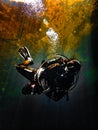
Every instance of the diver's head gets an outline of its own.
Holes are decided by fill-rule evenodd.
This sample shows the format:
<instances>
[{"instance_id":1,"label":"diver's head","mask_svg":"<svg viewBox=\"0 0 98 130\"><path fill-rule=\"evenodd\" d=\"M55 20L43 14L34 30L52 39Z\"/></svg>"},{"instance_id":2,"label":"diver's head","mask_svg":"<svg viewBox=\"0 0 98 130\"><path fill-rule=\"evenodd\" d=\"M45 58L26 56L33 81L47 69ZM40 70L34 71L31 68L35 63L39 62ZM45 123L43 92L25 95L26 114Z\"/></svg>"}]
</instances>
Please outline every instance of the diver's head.
<instances>
[{"instance_id":1,"label":"diver's head","mask_svg":"<svg viewBox=\"0 0 98 130\"><path fill-rule=\"evenodd\" d=\"M67 64L68 69L73 70L75 72L79 72L80 71L81 65L79 61L77 60L72 60L74 59L70 60Z\"/></svg>"}]
</instances>

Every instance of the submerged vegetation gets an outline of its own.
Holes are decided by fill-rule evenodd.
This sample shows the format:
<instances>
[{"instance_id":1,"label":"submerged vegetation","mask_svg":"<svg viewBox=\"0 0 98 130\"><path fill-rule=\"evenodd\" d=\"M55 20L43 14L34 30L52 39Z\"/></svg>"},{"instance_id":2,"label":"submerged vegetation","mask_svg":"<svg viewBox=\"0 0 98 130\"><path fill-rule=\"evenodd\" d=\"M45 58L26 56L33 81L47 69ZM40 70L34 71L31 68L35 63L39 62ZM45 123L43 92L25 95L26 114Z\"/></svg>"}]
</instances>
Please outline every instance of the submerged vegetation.
<instances>
[{"instance_id":1,"label":"submerged vegetation","mask_svg":"<svg viewBox=\"0 0 98 130\"><path fill-rule=\"evenodd\" d=\"M56 1L46 0L43 1L43 8L45 8L37 13L34 9L33 10L32 4L28 4L20 2L6 2L1 0L0 5L0 43L1 53L0 55L6 57L14 53L15 53L15 49L18 49L18 47L23 46L28 46L32 51L33 55L37 55L41 50L43 51L45 55L47 55L51 52L50 47L52 43L49 42L49 38L47 37L46 33L49 28L53 28L58 35L59 36L59 40L56 44L57 48L54 47L53 49L56 49L57 52L68 53L69 53L79 47L80 42L83 37L89 34L90 34L91 24L90 19L93 8L93 6L92 2L86 1L81 1L75 0L74 2L70 3L69 4L67 0L60 0ZM11 54L7 55L8 51ZM10 48L10 50L6 49Z\"/></svg>"}]
</instances>

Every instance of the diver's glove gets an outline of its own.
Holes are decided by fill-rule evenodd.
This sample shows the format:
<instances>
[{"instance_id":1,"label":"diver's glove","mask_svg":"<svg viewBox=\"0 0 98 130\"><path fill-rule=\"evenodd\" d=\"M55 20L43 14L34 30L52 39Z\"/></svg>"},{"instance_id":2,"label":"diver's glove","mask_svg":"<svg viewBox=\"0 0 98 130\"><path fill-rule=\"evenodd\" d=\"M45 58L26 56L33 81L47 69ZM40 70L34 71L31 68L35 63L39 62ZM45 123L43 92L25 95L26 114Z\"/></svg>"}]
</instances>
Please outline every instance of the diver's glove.
<instances>
[{"instance_id":1,"label":"diver's glove","mask_svg":"<svg viewBox=\"0 0 98 130\"><path fill-rule=\"evenodd\" d=\"M29 52L28 48L24 46L25 47L21 47L18 51L19 54L23 59L28 60L33 64L33 60Z\"/></svg>"}]
</instances>

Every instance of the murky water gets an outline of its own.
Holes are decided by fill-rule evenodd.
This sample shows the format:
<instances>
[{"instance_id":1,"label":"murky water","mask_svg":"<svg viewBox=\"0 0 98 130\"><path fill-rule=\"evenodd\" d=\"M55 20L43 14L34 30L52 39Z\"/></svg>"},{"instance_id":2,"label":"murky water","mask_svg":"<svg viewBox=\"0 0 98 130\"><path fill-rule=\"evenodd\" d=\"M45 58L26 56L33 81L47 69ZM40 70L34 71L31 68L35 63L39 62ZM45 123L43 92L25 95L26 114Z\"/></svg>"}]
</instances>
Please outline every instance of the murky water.
<instances>
[{"instance_id":1,"label":"murky water","mask_svg":"<svg viewBox=\"0 0 98 130\"><path fill-rule=\"evenodd\" d=\"M0 13L0 130L26 130L48 129L52 128L57 130L61 130L65 129L70 130L76 129L77 130L95 130L96 123L95 119L96 111L95 92L94 83L95 79L94 77L95 73L93 67L94 67L92 53L92 43L91 36L92 38L91 29L91 24L90 19L92 12L93 7L91 1L81 1L74 3L70 1L68 5L64 0L53 1L53 2L47 0L43 2L45 9L40 13L36 15L33 10L26 10L32 7L31 5L24 5L20 3L5 3L1 2L0 5L1 12ZM69 101L67 102L65 97L58 102L53 101L48 99L45 95L31 96L26 96L22 95L21 90L24 85L30 82L17 72L15 67L17 63L22 61L17 52L20 46L27 46L30 51L35 63L33 67L38 67L41 61L54 54L54 53L58 53L63 54L69 57L75 57L81 62L82 66L79 79L77 86L74 90L69 93Z\"/></svg>"}]
</instances>

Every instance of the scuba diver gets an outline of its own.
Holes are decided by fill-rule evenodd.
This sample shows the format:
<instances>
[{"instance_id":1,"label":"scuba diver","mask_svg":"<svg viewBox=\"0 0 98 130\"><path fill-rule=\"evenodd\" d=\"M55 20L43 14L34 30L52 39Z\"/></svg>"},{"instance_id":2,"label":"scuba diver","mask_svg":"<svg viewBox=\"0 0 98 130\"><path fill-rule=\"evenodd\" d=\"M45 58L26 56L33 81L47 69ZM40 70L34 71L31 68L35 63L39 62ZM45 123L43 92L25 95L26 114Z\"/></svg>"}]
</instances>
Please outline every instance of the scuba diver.
<instances>
[{"instance_id":1,"label":"scuba diver","mask_svg":"<svg viewBox=\"0 0 98 130\"><path fill-rule=\"evenodd\" d=\"M79 73L81 66L79 61L77 60L72 59L68 59L67 57L60 55L56 55L52 58L47 60L43 60L41 63L39 68L33 68L30 66L34 64L34 63L33 59L30 54L28 49L26 46L19 48L18 52L20 56L24 59L24 61L16 66L17 71L30 81L26 86L22 88L22 94L28 95L31 94L36 95L34 94L39 94L43 93L49 97L50 98L56 101L60 100L66 94L68 99L68 90L69 90L73 89L76 85L77 81L79 77Z\"/></svg>"}]
</instances>

